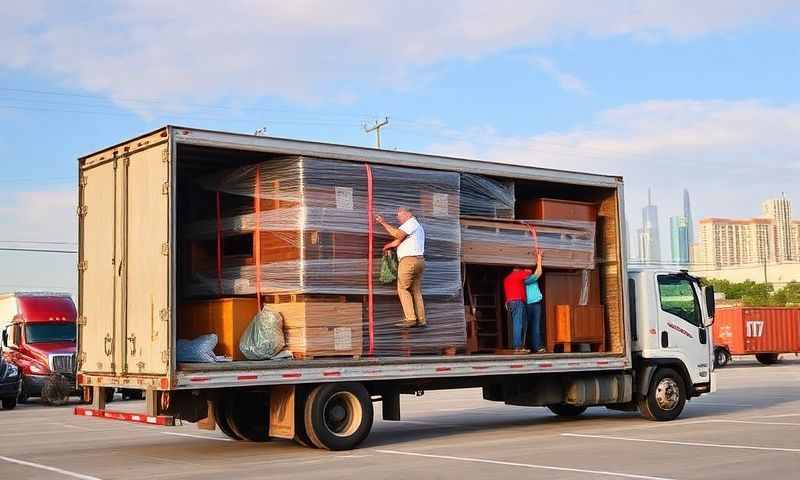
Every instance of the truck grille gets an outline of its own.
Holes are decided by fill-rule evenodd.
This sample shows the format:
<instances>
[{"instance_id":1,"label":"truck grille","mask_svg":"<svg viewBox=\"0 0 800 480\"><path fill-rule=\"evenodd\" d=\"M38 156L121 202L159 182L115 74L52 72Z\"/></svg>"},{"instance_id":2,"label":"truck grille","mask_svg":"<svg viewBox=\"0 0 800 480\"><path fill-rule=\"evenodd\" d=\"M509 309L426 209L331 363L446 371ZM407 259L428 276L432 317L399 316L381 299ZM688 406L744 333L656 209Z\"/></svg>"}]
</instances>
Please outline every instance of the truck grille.
<instances>
[{"instance_id":1,"label":"truck grille","mask_svg":"<svg viewBox=\"0 0 800 480\"><path fill-rule=\"evenodd\" d=\"M73 373L74 365L74 354L61 354L50 356L51 367L51 371L55 373L69 374Z\"/></svg>"}]
</instances>

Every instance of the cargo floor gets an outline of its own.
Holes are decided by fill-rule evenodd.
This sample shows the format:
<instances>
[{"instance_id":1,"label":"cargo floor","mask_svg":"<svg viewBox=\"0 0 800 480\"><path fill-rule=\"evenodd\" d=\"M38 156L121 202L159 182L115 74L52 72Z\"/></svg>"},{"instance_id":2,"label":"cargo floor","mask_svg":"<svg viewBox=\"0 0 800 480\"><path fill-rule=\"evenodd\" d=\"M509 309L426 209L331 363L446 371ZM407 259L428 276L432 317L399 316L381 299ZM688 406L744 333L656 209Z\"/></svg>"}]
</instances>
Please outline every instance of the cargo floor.
<instances>
[{"instance_id":1,"label":"cargo floor","mask_svg":"<svg viewBox=\"0 0 800 480\"><path fill-rule=\"evenodd\" d=\"M439 356L384 357L342 358L331 358L304 360L245 361L210 363L178 363L178 372L206 372L227 371L296 368L365 366L374 365L389 365L422 364L448 362L456 363L480 361L507 361L511 359L567 359L619 357L619 354L607 352L594 352L590 353L555 353L516 355L494 355L490 354L474 355Z\"/></svg>"}]
</instances>

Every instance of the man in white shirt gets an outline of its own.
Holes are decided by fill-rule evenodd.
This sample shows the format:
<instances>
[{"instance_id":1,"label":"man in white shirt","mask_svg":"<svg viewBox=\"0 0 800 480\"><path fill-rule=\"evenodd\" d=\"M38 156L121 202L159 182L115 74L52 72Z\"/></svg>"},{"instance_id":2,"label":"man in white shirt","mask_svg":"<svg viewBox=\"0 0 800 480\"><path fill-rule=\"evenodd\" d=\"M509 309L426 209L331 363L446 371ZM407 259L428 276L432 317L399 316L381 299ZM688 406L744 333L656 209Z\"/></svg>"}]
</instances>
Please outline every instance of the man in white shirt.
<instances>
[{"instance_id":1,"label":"man in white shirt","mask_svg":"<svg viewBox=\"0 0 800 480\"><path fill-rule=\"evenodd\" d=\"M376 215L376 221L382 225L387 232L394 240L384 245L383 250L397 247L397 255L399 260L397 286L398 294L404 313L404 320L396 325L402 328L421 327L426 327L426 319L422 293L422 278L425 267L424 257L425 231L407 207L400 207L397 211L397 218L400 224L399 228L390 225L380 215Z\"/></svg>"}]
</instances>

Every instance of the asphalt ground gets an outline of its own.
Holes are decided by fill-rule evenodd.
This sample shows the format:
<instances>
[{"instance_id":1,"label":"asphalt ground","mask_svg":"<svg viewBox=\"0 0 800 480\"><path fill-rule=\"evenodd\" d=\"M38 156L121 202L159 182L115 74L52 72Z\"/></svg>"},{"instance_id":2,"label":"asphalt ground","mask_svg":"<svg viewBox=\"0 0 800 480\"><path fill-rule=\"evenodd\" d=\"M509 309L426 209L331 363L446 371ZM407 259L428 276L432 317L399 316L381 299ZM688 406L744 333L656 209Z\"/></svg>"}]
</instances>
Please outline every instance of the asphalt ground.
<instances>
[{"instance_id":1,"label":"asphalt ground","mask_svg":"<svg viewBox=\"0 0 800 480\"><path fill-rule=\"evenodd\" d=\"M764 367L746 358L718 371L719 391L689 402L680 420L660 424L642 419L638 415L591 408L579 419L561 419L542 408L515 407L484 401L477 389L425 393L423 397L403 397L403 422L376 421L372 433L360 449L349 452L330 452L305 448L284 440L260 444L229 441L220 431L204 431L191 424L175 427L159 427L72 416L72 406L48 407L36 403L23 405L12 411L0 411L0 479L205 479L228 480L253 479L401 479L405 480L495 478L568 479L603 478L666 479L800 479L800 360L793 357L776 366ZM142 402L124 402L118 399L110 408L142 411Z\"/></svg>"}]
</instances>

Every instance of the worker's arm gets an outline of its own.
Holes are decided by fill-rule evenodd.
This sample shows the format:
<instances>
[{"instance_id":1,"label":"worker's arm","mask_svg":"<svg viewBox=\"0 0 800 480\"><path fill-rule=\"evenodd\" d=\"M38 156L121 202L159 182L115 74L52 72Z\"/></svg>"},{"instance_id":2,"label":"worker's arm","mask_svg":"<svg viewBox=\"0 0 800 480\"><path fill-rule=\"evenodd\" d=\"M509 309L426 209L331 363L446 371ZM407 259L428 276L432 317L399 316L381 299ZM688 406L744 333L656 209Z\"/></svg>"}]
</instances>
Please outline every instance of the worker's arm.
<instances>
[{"instance_id":1,"label":"worker's arm","mask_svg":"<svg viewBox=\"0 0 800 480\"><path fill-rule=\"evenodd\" d=\"M375 219L387 232L391 236L396 239L400 241L404 240L407 236L407 234L401 230L389 224L385 221L381 215L376 215Z\"/></svg>"},{"instance_id":2,"label":"worker's arm","mask_svg":"<svg viewBox=\"0 0 800 480\"><path fill-rule=\"evenodd\" d=\"M382 247L384 251L389 249L398 247L402 241L403 240L397 239L387 243Z\"/></svg>"},{"instance_id":3,"label":"worker's arm","mask_svg":"<svg viewBox=\"0 0 800 480\"><path fill-rule=\"evenodd\" d=\"M537 281L541 276L543 267L542 266L542 252L540 248L536 253L537 257L537 264L535 272L525 280L525 285L531 284Z\"/></svg>"}]
</instances>

